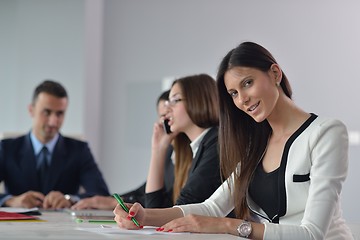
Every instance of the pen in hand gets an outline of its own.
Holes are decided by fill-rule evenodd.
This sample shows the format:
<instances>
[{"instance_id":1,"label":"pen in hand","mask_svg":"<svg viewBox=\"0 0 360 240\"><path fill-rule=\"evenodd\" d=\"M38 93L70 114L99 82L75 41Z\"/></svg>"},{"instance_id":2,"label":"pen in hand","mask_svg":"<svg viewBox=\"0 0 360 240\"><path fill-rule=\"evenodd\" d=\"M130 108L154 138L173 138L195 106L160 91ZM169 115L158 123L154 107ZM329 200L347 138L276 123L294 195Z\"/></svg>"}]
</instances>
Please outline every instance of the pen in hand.
<instances>
[{"instance_id":1,"label":"pen in hand","mask_svg":"<svg viewBox=\"0 0 360 240\"><path fill-rule=\"evenodd\" d=\"M129 213L129 210L121 198L116 192L114 195L113 193L113 196L117 201L121 207L122 207L125 212ZM140 227L140 225L137 220L133 217L131 217L131 219L136 226Z\"/></svg>"}]
</instances>

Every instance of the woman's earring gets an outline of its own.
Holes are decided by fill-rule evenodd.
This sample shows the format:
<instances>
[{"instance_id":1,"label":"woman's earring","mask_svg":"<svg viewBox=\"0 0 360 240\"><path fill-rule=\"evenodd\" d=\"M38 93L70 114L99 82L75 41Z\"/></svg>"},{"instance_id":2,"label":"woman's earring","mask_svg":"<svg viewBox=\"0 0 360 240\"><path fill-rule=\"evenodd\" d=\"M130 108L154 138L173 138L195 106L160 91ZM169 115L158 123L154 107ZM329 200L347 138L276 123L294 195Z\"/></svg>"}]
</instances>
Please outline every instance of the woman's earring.
<instances>
[{"instance_id":1,"label":"woman's earring","mask_svg":"<svg viewBox=\"0 0 360 240\"><path fill-rule=\"evenodd\" d=\"M280 82L277 82L276 85L278 88L280 86Z\"/></svg>"}]
</instances>

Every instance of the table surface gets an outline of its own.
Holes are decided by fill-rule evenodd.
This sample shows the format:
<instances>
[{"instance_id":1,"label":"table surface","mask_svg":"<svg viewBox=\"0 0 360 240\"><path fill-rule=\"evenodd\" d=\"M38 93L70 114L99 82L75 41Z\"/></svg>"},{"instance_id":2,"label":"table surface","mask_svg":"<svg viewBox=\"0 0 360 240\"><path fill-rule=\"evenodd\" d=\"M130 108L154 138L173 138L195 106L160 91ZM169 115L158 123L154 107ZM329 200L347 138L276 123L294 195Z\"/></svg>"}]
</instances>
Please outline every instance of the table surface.
<instances>
[{"instance_id":1,"label":"table surface","mask_svg":"<svg viewBox=\"0 0 360 240\"><path fill-rule=\"evenodd\" d=\"M36 240L41 239L74 239L78 240L107 239L175 239L200 240L204 239L208 240L233 239L242 239L236 236L225 234L195 234L191 233L175 234L170 233L165 235L156 234L152 235L131 234L121 233L103 234L96 232L86 231L87 229L92 230L97 228L101 228L101 225L96 223L79 223L75 221L75 217L71 216L68 212L58 211L50 212L50 211L43 212L39 218L44 221L37 222L33 221L26 222L22 221L20 222L0 221L0 239L16 239L21 240L32 239Z\"/></svg>"}]
</instances>

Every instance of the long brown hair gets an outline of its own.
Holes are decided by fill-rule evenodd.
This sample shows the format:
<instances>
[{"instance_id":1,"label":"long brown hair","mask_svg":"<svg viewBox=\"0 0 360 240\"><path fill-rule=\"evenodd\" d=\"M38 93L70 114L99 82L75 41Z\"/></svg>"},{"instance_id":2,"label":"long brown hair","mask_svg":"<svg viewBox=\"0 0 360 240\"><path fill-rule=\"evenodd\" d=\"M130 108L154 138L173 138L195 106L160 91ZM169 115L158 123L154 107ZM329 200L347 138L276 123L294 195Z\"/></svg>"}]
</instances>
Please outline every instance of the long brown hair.
<instances>
[{"instance_id":1,"label":"long brown hair","mask_svg":"<svg viewBox=\"0 0 360 240\"><path fill-rule=\"evenodd\" d=\"M266 72L270 69L271 65L276 63L276 61L269 51L255 43L249 42L245 42L233 49L225 56L220 65L217 76L217 84L219 96L220 110L219 142L220 146L220 168L223 176L227 178L235 171L234 191L233 193L236 217L244 219L249 218L249 212L246 201L247 189L253 173L262 155L266 148L268 139L272 131L270 126L266 120L259 123L254 120L248 115L236 107L231 97L228 93L224 81L224 76L227 71L235 67L248 67L255 68L261 71ZM292 91L287 78L282 71L282 77L280 85L286 95L291 99Z\"/></svg>"},{"instance_id":2,"label":"long brown hair","mask_svg":"<svg viewBox=\"0 0 360 240\"><path fill-rule=\"evenodd\" d=\"M181 90L182 97L184 98L184 106L192 122L199 127L204 128L209 128L214 126L218 126L219 118L218 97L215 80L207 74L201 74L184 77L176 80L171 85L178 84ZM189 171L193 158L193 154L190 145L191 142L185 133L179 133L175 138L173 143L175 154L175 177L173 191L173 198L174 204L180 193L187 180Z\"/></svg>"}]
</instances>

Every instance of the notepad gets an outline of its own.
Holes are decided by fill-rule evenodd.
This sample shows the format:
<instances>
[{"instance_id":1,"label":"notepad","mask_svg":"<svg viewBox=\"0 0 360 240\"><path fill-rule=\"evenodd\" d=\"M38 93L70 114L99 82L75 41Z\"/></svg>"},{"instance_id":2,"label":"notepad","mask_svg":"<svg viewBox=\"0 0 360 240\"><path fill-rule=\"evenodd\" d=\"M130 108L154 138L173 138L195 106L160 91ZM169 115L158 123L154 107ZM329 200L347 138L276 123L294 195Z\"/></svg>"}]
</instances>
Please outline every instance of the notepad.
<instances>
[{"instance_id":1,"label":"notepad","mask_svg":"<svg viewBox=\"0 0 360 240\"><path fill-rule=\"evenodd\" d=\"M23 214L19 213L9 212L0 211L0 221L17 220L33 220L37 219L37 217Z\"/></svg>"}]
</instances>

